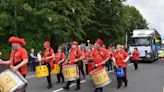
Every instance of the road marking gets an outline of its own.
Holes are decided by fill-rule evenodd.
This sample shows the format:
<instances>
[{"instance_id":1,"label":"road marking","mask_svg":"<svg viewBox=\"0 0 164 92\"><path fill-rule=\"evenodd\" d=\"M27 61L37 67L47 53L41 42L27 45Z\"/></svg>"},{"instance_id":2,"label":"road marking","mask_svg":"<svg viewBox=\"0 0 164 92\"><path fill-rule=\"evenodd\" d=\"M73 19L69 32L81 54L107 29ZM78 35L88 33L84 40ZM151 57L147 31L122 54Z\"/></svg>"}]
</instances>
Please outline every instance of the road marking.
<instances>
[{"instance_id":1,"label":"road marking","mask_svg":"<svg viewBox=\"0 0 164 92\"><path fill-rule=\"evenodd\" d=\"M61 88L60 88L51 92L59 92L65 89ZM72 87L76 85L76 83L75 83L71 85L69 86ZM107 73L115 72L114 71L113 69L112 71L108 71ZM83 80L79 83L84 83L86 81L84 80ZM130 63L130 64L127 65L130 66L134 63Z\"/></svg>"},{"instance_id":2,"label":"road marking","mask_svg":"<svg viewBox=\"0 0 164 92\"><path fill-rule=\"evenodd\" d=\"M27 76L26 79L34 78L36 76L34 75L29 75L31 76Z\"/></svg>"},{"instance_id":3,"label":"road marking","mask_svg":"<svg viewBox=\"0 0 164 92\"><path fill-rule=\"evenodd\" d=\"M51 92L58 92L63 90L65 89L62 88L58 89ZM75 83L71 85L69 86L72 87L76 85L76 83ZM84 83L86 81L84 80L83 80L79 83Z\"/></svg>"}]
</instances>

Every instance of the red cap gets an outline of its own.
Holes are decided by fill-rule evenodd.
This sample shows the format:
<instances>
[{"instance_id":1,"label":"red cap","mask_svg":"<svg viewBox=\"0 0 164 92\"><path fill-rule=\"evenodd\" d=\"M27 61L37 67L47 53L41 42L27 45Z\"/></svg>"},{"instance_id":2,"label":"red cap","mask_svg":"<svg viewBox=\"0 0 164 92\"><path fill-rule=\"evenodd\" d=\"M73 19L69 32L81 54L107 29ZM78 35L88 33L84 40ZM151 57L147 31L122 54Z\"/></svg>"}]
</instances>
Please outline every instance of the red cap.
<instances>
[{"instance_id":1,"label":"red cap","mask_svg":"<svg viewBox=\"0 0 164 92\"><path fill-rule=\"evenodd\" d=\"M97 39L96 43L99 43L97 44L103 45L103 41L101 39Z\"/></svg>"},{"instance_id":2,"label":"red cap","mask_svg":"<svg viewBox=\"0 0 164 92\"><path fill-rule=\"evenodd\" d=\"M20 38L13 36L9 38L9 42L12 43L18 43L23 46L27 44L26 43L24 39L22 38Z\"/></svg>"},{"instance_id":3,"label":"red cap","mask_svg":"<svg viewBox=\"0 0 164 92\"><path fill-rule=\"evenodd\" d=\"M72 44L73 45L74 45L78 46L78 42L77 41L73 41Z\"/></svg>"},{"instance_id":4,"label":"red cap","mask_svg":"<svg viewBox=\"0 0 164 92\"><path fill-rule=\"evenodd\" d=\"M46 47L50 47L50 42L49 41L45 41L43 45Z\"/></svg>"}]
</instances>

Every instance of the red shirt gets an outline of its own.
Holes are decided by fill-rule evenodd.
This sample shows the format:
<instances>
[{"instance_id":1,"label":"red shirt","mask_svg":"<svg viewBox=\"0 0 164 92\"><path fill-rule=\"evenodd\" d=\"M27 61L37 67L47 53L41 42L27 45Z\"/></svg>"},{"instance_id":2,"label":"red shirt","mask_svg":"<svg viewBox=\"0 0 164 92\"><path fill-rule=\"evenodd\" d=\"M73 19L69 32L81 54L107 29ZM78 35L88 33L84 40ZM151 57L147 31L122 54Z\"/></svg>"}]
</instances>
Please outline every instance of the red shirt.
<instances>
[{"instance_id":1,"label":"red shirt","mask_svg":"<svg viewBox=\"0 0 164 92\"><path fill-rule=\"evenodd\" d=\"M27 49L25 49L21 47L19 48L18 49L11 52L10 57L10 65L13 65L17 63L21 63L24 59L28 59L28 54L26 50ZM19 74L26 75L27 71L27 64L25 64L25 65L19 68L18 71L21 73Z\"/></svg>"},{"instance_id":2,"label":"red shirt","mask_svg":"<svg viewBox=\"0 0 164 92\"><path fill-rule=\"evenodd\" d=\"M106 49L105 48L101 48L99 52L97 49L96 49L92 51L92 58L94 62L94 66L96 64L100 64L102 62L107 58L111 56L110 55Z\"/></svg>"},{"instance_id":3,"label":"red shirt","mask_svg":"<svg viewBox=\"0 0 164 92\"><path fill-rule=\"evenodd\" d=\"M57 63L63 59L65 58L65 54L63 53L58 53L60 52L56 53L55 58L55 63Z\"/></svg>"},{"instance_id":4,"label":"red shirt","mask_svg":"<svg viewBox=\"0 0 164 92\"><path fill-rule=\"evenodd\" d=\"M116 52L114 53L114 57L116 61L117 66L122 67L126 67L127 66L127 62L124 62L124 61L128 55L128 53L124 51L119 51L121 52Z\"/></svg>"},{"instance_id":5,"label":"red shirt","mask_svg":"<svg viewBox=\"0 0 164 92\"><path fill-rule=\"evenodd\" d=\"M139 60L139 51L138 50L134 50L132 60Z\"/></svg>"},{"instance_id":6,"label":"red shirt","mask_svg":"<svg viewBox=\"0 0 164 92\"><path fill-rule=\"evenodd\" d=\"M54 55L54 50L52 49L47 50L47 48L44 53L44 58L52 56L53 53ZM53 58L51 58L47 60L44 60L44 62L48 63L49 62L53 62Z\"/></svg>"},{"instance_id":7,"label":"red shirt","mask_svg":"<svg viewBox=\"0 0 164 92\"><path fill-rule=\"evenodd\" d=\"M51 49L46 49L44 53L44 58L52 56L54 54L54 50L50 48ZM54 65L53 58L51 58L47 60L43 60L43 63L50 63L51 69L51 71L54 67Z\"/></svg>"},{"instance_id":8,"label":"red shirt","mask_svg":"<svg viewBox=\"0 0 164 92\"><path fill-rule=\"evenodd\" d=\"M71 64L75 64L76 62L73 60L80 58L83 54L83 52L81 50L77 49L72 49L70 53L70 55L69 59L71 62Z\"/></svg>"},{"instance_id":9,"label":"red shirt","mask_svg":"<svg viewBox=\"0 0 164 92\"><path fill-rule=\"evenodd\" d=\"M91 60L92 58L92 52L85 51L87 52L84 53L85 57L85 60Z\"/></svg>"}]
</instances>

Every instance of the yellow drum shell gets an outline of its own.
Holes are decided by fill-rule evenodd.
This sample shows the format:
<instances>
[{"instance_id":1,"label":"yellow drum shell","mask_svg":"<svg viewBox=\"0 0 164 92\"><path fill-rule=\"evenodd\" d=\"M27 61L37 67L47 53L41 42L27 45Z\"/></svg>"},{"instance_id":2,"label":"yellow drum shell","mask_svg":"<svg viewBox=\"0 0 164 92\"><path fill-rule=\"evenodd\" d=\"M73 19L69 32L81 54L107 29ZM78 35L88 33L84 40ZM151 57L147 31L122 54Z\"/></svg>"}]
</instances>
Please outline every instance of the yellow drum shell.
<instances>
[{"instance_id":1,"label":"yellow drum shell","mask_svg":"<svg viewBox=\"0 0 164 92\"><path fill-rule=\"evenodd\" d=\"M97 87L103 87L110 83L111 81L105 69L106 68L98 68L96 69L92 71L91 71L90 75L91 73L91 78L96 88Z\"/></svg>"},{"instance_id":2,"label":"yellow drum shell","mask_svg":"<svg viewBox=\"0 0 164 92\"><path fill-rule=\"evenodd\" d=\"M65 65L64 67L63 65L63 70L62 70L64 77L66 81L71 81L75 80L79 78L79 73L77 65Z\"/></svg>"},{"instance_id":3,"label":"yellow drum shell","mask_svg":"<svg viewBox=\"0 0 164 92\"><path fill-rule=\"evenodd\" d=\"M37 66L36 69L36 77L38 78L45 77L49 75L48 70L48 69L47 65L39 65L41 66Z\"/></svg>"},{"instance_id":4,"label":"yellow drum shell","mask_svg":"<svg viewBox=\"0 0 164 92\"><path fill-rule=\"evenodd\" d=\"M51 74L59 74L60 72L60 68L59 64L54 64L54 68L51 72Z\"/></svg>"}]
</instances>

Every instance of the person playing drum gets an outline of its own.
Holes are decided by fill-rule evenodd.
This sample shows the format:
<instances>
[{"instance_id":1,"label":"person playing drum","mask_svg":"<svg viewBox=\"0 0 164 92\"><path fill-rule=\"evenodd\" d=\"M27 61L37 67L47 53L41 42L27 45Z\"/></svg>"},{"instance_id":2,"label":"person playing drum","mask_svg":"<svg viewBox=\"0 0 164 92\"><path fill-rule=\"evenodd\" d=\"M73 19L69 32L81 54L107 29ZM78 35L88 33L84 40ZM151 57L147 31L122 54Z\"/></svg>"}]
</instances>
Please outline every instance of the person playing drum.
<instances>
[{"instance_id":1,"label":"person playing drum","mask_svg":"<svg viewBox=\"0 0 164 92\"><path fill-rule=\"evenodd\" d=\"M115 62L114 60L114 65L115 69L118 68L123 68L123 70L125 74L125 76L123 77L118 77L117 75L117 80L118 84L117 89L118 89L122 86L122 82L121 84L122 80L125 84L125 87L127 87L128 83L126 75L126 71L127 63L129 59L129 56L127 52L126 53L124 49L123 51L122 45L117 45L116 48L116 52L114 54Z\"/></svg>"},{"instance_id":2,"label":"person playing drum","mask_svg":"<svg viewBox=\"0 0 164 92\"><path fill-rule=\"evenodd\" d=\"M73 41L71 45L71 49L69 54L68 59L66 62L68 62L70 64L74 64L78 65L78 62L82 60L83 58L83 52L79 49L78 48L78 42L74 41ZM75 90L80 90L80 79L79 77L76 81L77 86ZM69 90L69 88L70 84L74 81L68 81L65 87L63 87L64 89ZM77 67L80 68L80 66Z\"/></svg>"},{"instance_id":3,"label":"person playing drum","mask_svg":"<svg viewBox=\"0 0 164 92\"><path fill-rule=\"evenodd\" d=\"M14 72L19 71L19 72L25 79L27 72L27 68L28 58L28 54L25 48L21 47L23 46L27 43L24 41L24 39L13 36L14 37L10 37L9 40L9 41L12 45L12 50L10 56L10 60L6 61L4 61L0 59L0 64L5 64L10 65L10 67Z\"/></svg>"},{"instance_id":4,"label":"person playing drum","mask_svg":"<svg viewBox=\"0 0 164 92\"><path fill-rule=\"evenodd\" d=\"M42 58L42 64L47 65L49 74L47 77L47 80L48 84L47 88L50 89L52 88L51 75L51 71L54 67L54 59L53 59L55 56L54 51L50 46L50 42L49 41L45 41L43 45L45 49L44 56L44 58Z\"/></svg>"},{"instance_id":5,"label":"person playing drum","mask_svg":"<svg viewBox=\"0 0 164 92\"><path fill-rule=\"evenodd\" d=\"M95 43L95 48L92 52L92 58L94 62L94 68L105 67L105 63L111 58L109 53L108 52L105 48L102 48L103 42L101 39L98 39ZM100 88L96 88L95 91L96 92L102 92L103 90L103 89L101 86Z\"/></svg>"},{"instance_id":6,"label":"person playing drum","mask_svg":"<svg viewBox=\"0 0 164 92\"><path fill-rule=\"evenodd\" d=\"M62 82L64 82L64 77L62 73L62 63L63 63L65 59L65 55L62 49L64 49L60 46L59 45L58 51L55 56L55 63L58 64L59 64L60 68L60 73L58 74L57 75L58 82L56 83L60 83L60 78L62 78Z\"/></svg>"}]
</instances>

